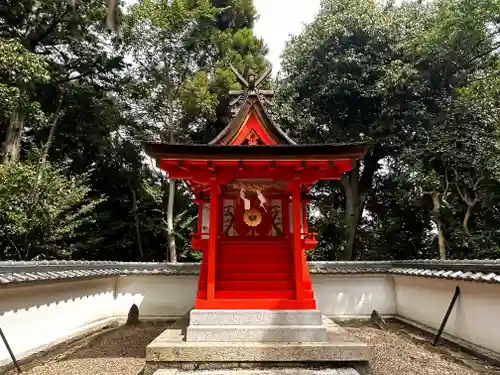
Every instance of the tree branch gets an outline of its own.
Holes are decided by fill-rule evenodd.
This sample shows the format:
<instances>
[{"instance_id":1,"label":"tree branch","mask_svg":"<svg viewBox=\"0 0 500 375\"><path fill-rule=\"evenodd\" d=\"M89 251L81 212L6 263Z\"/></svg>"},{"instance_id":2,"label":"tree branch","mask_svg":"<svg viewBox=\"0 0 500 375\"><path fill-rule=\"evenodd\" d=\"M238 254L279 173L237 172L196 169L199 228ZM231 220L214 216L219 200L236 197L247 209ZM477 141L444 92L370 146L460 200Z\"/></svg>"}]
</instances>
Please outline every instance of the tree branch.
<instances>
[{"instance_id":1,"label":"tree branch","mask_svg":"<svg viewBox=\"0 0 500 375\"><path fill-rule=\"evenodd\" d=\"M448 171L446 167L445 169L445 188L443 194L443 201L446 202L446 197L447 199L448 192L450 185L448 175Z\"/></svg>"},{"instance_id":2,"label":"tree branch","mask_svg":"<svg viewBox=\"0 0 500 375\"><path fill-rule=\"evenodd\" d=\"M55 17L57 16L53 14L52 21L45 30L38 30L34 33L30 34L26 39L28 46L29 50L33 52L37 46L39 44L54 31L58 24L60 24L65 16L69 13L70 9L68 7L59 17Z\"/></svg>"},{"instance_id":3,"label":"tree branch","mask_svg":"<svg viewBox=\"0 0 500 375\"><path fill-rule=\"evenodd\" d=\"M16 245L12 240L8 234L6 234L6 236L9 241L13 246L17 253L20 261L23 260L22 254Z\"/></svg>"}]
</instances>

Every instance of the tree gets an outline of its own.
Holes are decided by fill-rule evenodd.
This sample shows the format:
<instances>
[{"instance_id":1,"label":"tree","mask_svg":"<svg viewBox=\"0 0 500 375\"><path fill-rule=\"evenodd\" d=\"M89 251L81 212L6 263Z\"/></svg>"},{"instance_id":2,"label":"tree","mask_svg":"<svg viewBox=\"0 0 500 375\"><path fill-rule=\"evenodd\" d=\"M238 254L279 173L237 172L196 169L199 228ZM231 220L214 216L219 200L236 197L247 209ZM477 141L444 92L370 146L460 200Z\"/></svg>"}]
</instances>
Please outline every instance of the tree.
<instances>
[{"instance_id":1,"label":"tree","mask_svg":"<svg viewBox=\"0 0 500 375\"><path fill-rule=\"evenodd\" d=\"M266 58L267 49L263 41L255 36L252 28L256 19L256 11L251 0L211 0L212 5L217 11L215 17L207 22L196 32L188 46L189 50L196 56L196 63L199 71L192 77L188 79L182 89L181 95L184 111L181 127L186 130L187 137L191 142L208 143L227 125L232 117L229 102L229 91L241 89L240 85L230 68L231 63L246 77L251 72L258 74L266 70L269 64Z\"/></svg>"},{"instance_id":2,"label":"tree","mask_svg":"<svg viewBox=\"0 0 500 375\"><path fill-rule=\"evenodd\" d=\"M359 0L355 1L332 0L324 2L316 19L298 36L290 40L284 53L283 74L278 86L280 115L284 125L297 132L302 142L341 142L368 141L371 146L365 158L355 166L351 172L342 176L341 183L345 196L345 208L346 240L342 257L346 259L354 259L356 233L365 207L367 192L372 186L375 173L380 167L380 161L397 151L404 143L411 128L419 126L423 104L417 95L420 82L412 66L406 62L404 47L408 37L423 27L417 22L424 12L413 6L408 5L403 8L383 7L372 1ZM296 130L297 119L304 122ZM302 121L306 115L311 120ZM408 116L412 117L410 126Z\"/></svg>"},{"instance_id":3,"label":"tree","mask_svg":"<svg viewBox=\"0 0 500 375\"><path fill-rule=\"evenodd\" d=\"M89 189L84 178L80 176L69 178L65 176L62 169L51 165L45 165L43 169L39 171L38 158L31 162L25 162L11 163L0 165L0 217L1 229L0 236L4 250L3 257L8 259L10 254L19 260L28 260L40 255L51 257L68 258L75 249L72 241L77 234L79 227L89 219L88 214L102 201L98 199L87 199Z\"/></svg>"},{"instance_id":4,"label":"tree","mask_svg":"<svg viewBox=\"0 0 500 375\"><path fill-rule=\"evenodd\" d=\"M43 116L51 113L37 107L38 86L43 83L57 86L77 79L81 80L93 76L99 76L105 82L110 78L107 74L121 64L121 57L114 54L114 50L109 48L109 38L103 38L99 32L106 11L99 0L85 1L78 4L78 12L74 12L72 6L67 2L58 0L42 1L15 1L7 0L5 6L0 7L0 17L3 21L0 25L0 36L8 42L2 42L2 54L7 64L11 58L18 58L15 63L25 67L5 81L11 92L16 92L19 99L14 107L10 108L10 114L2 150L2 162L18 160L21 148L21 141L24 134L26 121L30 121L30 126L44 126ZM3 64L0 63L1 74L5 76ZM37 114L33 117L33 108ZM31 115L31 119L26 118Z\"/></svg>"},{"instance_id":5,"label":"tree","mask_svg":"<svg viewBox=\"0 0 500 375\"><path fill-rule=\"evenodd\" d=\"M318 16L301 34L290 41L284 54L284 74L279 85L279 113L282 123L298 134L303 141L316 142L337 142L368 141L371 147L365 158L349 173L342 176L341 183L345 196L345 219L346 231L343 259L353 259L356 255L356 238L366 204L367 194L374 185L374 179L381 166L405 152L409 155L412 145L419 144L418 149L425 153L428 143L440 140L441 144L447 141L442 135L455 132L456 122L463 124L476 115L458 102L459 92L480 76L489 76L499 69L495 53L498 46L498 1L461 1L439 0L430 4L410 3L381 5L369 0L348 1L330 0L324 2ZM425 171L433 169L436 174L431 191L420 185L421 191L429 191L434 203L432 211L438 228L443 225L440 216L443 194L447 194L445 168L432 167L430 160L418 159L422 164L420 177L431 181ZM408 165L408 174L415 178L420 167ZM443 251L444 240L441 236L441 247Z\"/></svg>"},{"instance_id":6,"label":"tree","mask_svg":"<svg viewBox=\"0 0 500 375\"><path fill-rule=\"evenodd\" d=\"M138 116L155 124L160 124L160 128L156 127L162 141L173 143L177 137L180 112L179 96L183 85L192 72L192 65L195 61L194 56L184 47L196 33L196 30L203 26L204 22L213 18L216 12L208 0L191 4L188 0L175 0L171 2L148 0L142 3L134 5L128 18L125 38L133 58L136 71L135 75L140 83L141 88L145 94L140 104ZM174 212L175 180L168 179L168 201L166 209L168 247L167 260L173 262L177 261L174 230Z\"/></svg>"},{"instance_id":7,"label":"tree","mask_svg":"<svg viewBox=\"0 0 500 375\"><path fill-rule=\"evenodd\" d=\"M403 168L406 180L414 183L414 187L420 194L430 196L432 203L431 214L435 223L438 237L440 259L446 259L447 241L445 237L446 227L452 225L455 217L461 216L461 229L466 237L472 236L470 224L474 208L485 198L490 187L499 181L499 169L500 165L498 123L496 112L497 105L494 93L490 91L489 100L485 100L483 92L471 92L475 88L467 87L462 89L443 106L432 127L426 132L417 134L403 156L406 160L406 164Z\"/></svg>"},{"instance_id":8,"label":"tree","mask_svg":"<svg viewBox=\"0 0 500 375\"><path fill-rule=\"evenodd\" d=\"M2 145L0 157L0 163L4 163L12 160L17 160L19 156L21 139L20 134L23 130L23 126L26 116L30 116L34 120L44 121L44 114L38 102L30 100L30 95L35 85L45 83L49 78L49 74L46 63L42 57L27 50L19 41L12 39L4 39L0 41L0 75L1 79L0 88L0 95L1 123L8 124L7 130L5 134L0 133L5 139Z\"/></svg>"},{"instance_id":9,"label":"tree","mask_svg":"<svg viewBox=\"0 0 500 375\"><path fill-rule=\"evenodd\" d=\"M265 65L263 42L256 39L251 28L255 14L254 8L249 1L238 2L230 1L208 1L194 2L177 0L170 3L159 1L146 1L133 7L125 22L124 41L133 56L134 66L133 76L137 83L136 89L140 96L135 96L134 117L140 121L146 121L153 125L150 130L160 135L159 139L166 142L208 142L230 119L228 106L229 90L236 87L236 80L228 67L231 62L248 71ZM167 227L169 260L175 261L176 255L174 198L176 194L176 188L173 180L169 180L165 195L169 198L165 211Z\"/></svg>"}]
</instances>

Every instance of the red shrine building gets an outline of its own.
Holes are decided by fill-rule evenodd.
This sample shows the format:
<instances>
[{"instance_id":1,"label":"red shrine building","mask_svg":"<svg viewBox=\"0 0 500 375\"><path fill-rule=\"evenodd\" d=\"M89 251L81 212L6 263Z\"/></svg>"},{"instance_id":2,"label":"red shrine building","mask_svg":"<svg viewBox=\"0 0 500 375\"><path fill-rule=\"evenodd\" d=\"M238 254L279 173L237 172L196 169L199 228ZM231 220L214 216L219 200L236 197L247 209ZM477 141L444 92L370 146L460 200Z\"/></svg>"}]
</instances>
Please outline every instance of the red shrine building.
<instances>
[{"instance_id":1,"label":"red shrine building","mask_svg":"<svg viewBox=\"0 0 500 375\"><path fill-rule=\"evenodd\" d=\"M145 148L148 155L156 159L160 168L168 173L169 178L186 180L194 193L198 207L198 230L192 237L192 248L203 252L195 309L245 309L286 310L317 309L306 259L305 251L316 247L316 234L308 232L307 217L308 192L313 184L320 180L338 180L343 172L351 170L354 162L365 155L367 148L366 144L296 144L270 117L266 108L273 94L271 90L258 90L258 86L270 72L255 81L250 77L248 81L232 69L246 89L229 93L234 97L232 103L234 116L228 125L208 144L178 144L148 143Z\"/></svg>"}]
</instances>

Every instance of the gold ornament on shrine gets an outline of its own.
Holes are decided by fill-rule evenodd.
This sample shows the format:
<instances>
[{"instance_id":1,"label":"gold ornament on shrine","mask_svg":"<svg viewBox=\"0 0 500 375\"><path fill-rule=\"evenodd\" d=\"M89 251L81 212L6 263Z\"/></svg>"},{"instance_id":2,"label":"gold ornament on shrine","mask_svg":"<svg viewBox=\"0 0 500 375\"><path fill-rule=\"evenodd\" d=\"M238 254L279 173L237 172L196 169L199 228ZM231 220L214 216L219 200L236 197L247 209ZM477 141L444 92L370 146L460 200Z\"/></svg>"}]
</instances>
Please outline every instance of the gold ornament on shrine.
<instances>
[{"instance_id":1,"label":"gold ornament on shrine","mask_svg":"<svg viewBox=\"0 0 500 375\"><path fill-rule=\"evenodd\" d=\"M255 208L251 208L253 209L245 210L244 217L244 221L247 225L251 227L255 227L259 225L260 224L262 220L262 216L261 212L257 209Z\"/></svg>"}]
</instances>

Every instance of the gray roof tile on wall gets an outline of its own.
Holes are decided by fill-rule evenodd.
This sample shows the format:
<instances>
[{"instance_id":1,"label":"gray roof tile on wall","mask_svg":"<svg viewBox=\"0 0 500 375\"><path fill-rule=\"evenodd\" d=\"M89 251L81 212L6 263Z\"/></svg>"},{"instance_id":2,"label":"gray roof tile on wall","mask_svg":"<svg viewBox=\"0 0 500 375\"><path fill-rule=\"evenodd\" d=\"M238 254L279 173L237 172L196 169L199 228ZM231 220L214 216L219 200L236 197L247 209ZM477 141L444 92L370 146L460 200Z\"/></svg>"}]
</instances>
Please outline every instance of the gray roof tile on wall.
<instances>
[{"instance_id":1,"label":"gray roof tile on wall","mask_svg":"<svg viewBox=\"0 0 500 375\"><path fill-rule=\"evenodd\" d=\"M434 277L448 279L462 280L482 282L495 283L500 283L500 274L493 273L475 272L470 271L462 272L464 271L444 270L434 270L414 268L391 268L389 272L396 275L402 275L430 277Z\"/></svg>"},{"instance_id":2,"label":"gray roof tile on wall","mask_svg":"<svg viewBox=\"0 0 500 375\"><path fill-rule=\"evenodd\" d=\"M105 277L120 275L199 275L199 263L180 263L176 264L144 262L81 261L56 261L34 261L22 262L0 261L0 285L24 282L36 282L40 281ZM310 274L379 274L384 273L420 277L427 277L491 283L500 283L500 260L451 260L447 261L435 260L413 260L409 261L359 261L347 262L343 261L335 262L309 262Z\"/></svg>"}]
</instances>

